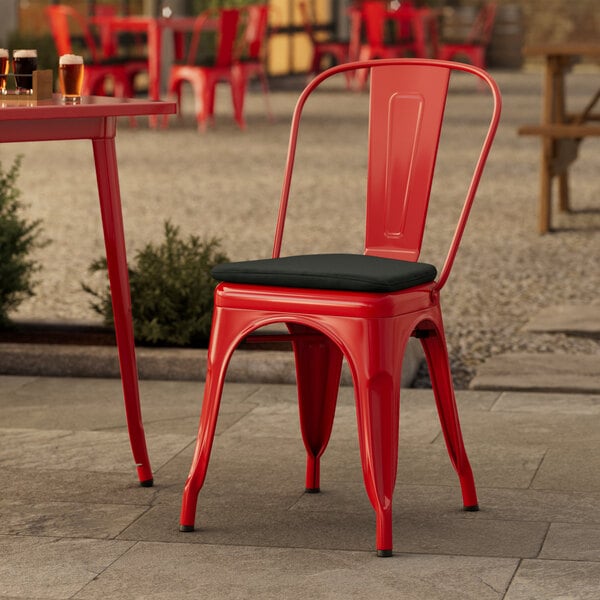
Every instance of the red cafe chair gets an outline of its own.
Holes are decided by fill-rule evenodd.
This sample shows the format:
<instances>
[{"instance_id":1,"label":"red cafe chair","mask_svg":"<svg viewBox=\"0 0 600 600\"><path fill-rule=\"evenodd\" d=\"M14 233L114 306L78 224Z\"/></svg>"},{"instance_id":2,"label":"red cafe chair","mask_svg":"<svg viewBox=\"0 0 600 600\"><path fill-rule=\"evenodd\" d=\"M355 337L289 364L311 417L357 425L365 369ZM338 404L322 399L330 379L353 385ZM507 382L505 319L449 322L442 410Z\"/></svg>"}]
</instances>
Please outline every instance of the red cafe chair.
<instances>
[{"instance_id":1,"label":"red cafe chair","mask_svg":"<svg viewBox=\"0 0 600 600\"><path fill-rule=\"evenodd\" d=\"M268 3L242 6L241 11L242 33L234 62L233 69L238 72L232 81L232 86L239 81L241 88L235 92L241 97L243 114L243 102L248 80L256 75L260 80L265 101L266 110L269 120L273 120L269 99L269 87L265 64L266 45L268 33L269 7Z\"/></svg>"},{"instance_id":2,"label":"red cafe chair","mask_svg":"<svg viewBox=\"0 0 600 600\"><path fill-rule=\"evenodd\" d=\"M105 86L107 79L112 79L114 83L114 96L124 98L134 97L133 80L135 74L148 68L146 60L122 60L116 56L104 56L97 45L86 18L69 5L49 5L45 10L50 26L52 36L59 55L83 52L85 64L83 88L81 92L85 95L105 95ZM73 39L78 37L82 40L83 46L81 50L74 51Z\"/></svg>"},{"instance_id":3,"label":"red cafe chair","mask_svg":"<svg viewBox=\"0 0 600 600\"><path fill-rule=\"evenodd\" d=\"M486 52L490 42L497 10L497 6L495 2L489 2L480 9L470 30L465 40L457 41L446 41L440 40L435 29L432 30L434 39L435 57L441 60L457 60L465 58L473 65L482 69L486 69ZM431 25L435 26L434 21Z\"/></svg>"},{"instance_id":4,"label":"red cafe chair","mask_svg":"<svg viewBox=\"0 0 600 600\"><path fill-rule=\"evenodd\" d=\"M198 16L194 24L186 58L182 64L176 63L170 68L169 93L176 95L179 108L181 106L182 86L183 82L189 82L193 90L195 102L195 112L199 130L204 130L207 120L214 120L214 104L217 82L228 82L231 86L234 117L240 128L244 127L243 113L243 98L240 92L243 88L242 83L235 78L239 76L239 71L233 69L234 61L234 50L240 16L240 9L220 9L216 12L210 9ZM209 57L201 57L201 36L209 29L209 25L213 18L217 20L217 30L215 54Z\"/></svg>"},{"instance_id":5,"label":"red cafe chair","mask_svg":"<svg viewBox=\"0 0 600 600\"><path fill-rule=\"evenodd\" d=\"M307 455L305 488L312 493L320 490L320 461L331 434L343 357L349 365L354 384L360 452L366 489L376 514L376 550L381 557L392 554L392 500L397 470L401 365L405 348L410 335L419 339L424 349L440 420L450 459L458 474L465 511L479 509L473 476L463 443L451 375L440 306L440 292L448 279L499 120L501 100L496 84L487 73L469 65L425 59L384 59L338 65L317 76L302 92L294 112L272 258L223 264L213 268L213 276L222 282L216 287L212 330L209 346L205 388L195 454L183 495L179 530L186 532L194 530L197 498L207 470L227 367L236 346L255 330L269 324L286 323L295 355L301 431ZM284 257L280 255L301 115L307 98L327 79L346 70L370 69L369 130L364 254L314 254ZM449 250L438 276L435 266L418 261L420 252L450 76L452 71L466 72L490 87L494 107Z\"/></svg>"}]
</instances>

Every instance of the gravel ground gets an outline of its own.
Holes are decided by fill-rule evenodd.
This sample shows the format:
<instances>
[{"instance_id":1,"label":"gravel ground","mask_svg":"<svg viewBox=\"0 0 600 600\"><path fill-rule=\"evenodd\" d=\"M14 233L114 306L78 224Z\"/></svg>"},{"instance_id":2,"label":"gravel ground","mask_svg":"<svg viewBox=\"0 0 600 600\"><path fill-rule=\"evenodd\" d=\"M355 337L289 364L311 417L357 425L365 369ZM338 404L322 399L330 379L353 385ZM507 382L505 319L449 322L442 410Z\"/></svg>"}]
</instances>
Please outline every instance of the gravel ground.
<instances>
[{"instance_id":1,"label":"gravel ground","mask_svg":"<svg viewBox=\"0 0 600 600\"><path fill-rule=\"evenodd\" d=\"M494 72L504 96L503 117L456 264L443 296L447 336L457 388L467 386L479 363L493 354L516 351L600 354L600 346L596 340L521 332L523 324L542 307L567 303L588 303L600 306L600 205L598 159L600 140L591 138L582 143L580 157L573 169L571 192L574 212L555 217L559 231L540 237L536 231L540 140L516 135L518 125L539 122L541 72ZM148 242L162 240L164 220L170 220L182 233L221 238L222 247L232 260L269 256L288 138L289 118L299 89L279 85L270 94L275 122L266 121L262 95L254 89L247 98L247 131L239 131L233 123L227 90L218 92L216 127L200 135L195 129L188 97L182 120L172 119L169 130L150 130L143 118L135 129L125 121L120 124L117 139L123 209L129 257ZM16 155L24 155L19 185L29 218L42 219L45 235L53 242L35 256L42 266L35 297L23 303L12 316L16 319L60 321L97 320L80 282L93 283L86 269L104 251L91 149L88 141L0 145L0 160L6 169ZM284 252L362 251L366 130L363 123L366 95L346 92L341 84L332 86L307 107L305 130L301 139ZM440 266L466 186L468 166L489 97L460 78L454 87L447 112L422 259ZM597 86L598 71L589 69L569 75L569 109L583 107Z\"/></svg>"}]
</instances>

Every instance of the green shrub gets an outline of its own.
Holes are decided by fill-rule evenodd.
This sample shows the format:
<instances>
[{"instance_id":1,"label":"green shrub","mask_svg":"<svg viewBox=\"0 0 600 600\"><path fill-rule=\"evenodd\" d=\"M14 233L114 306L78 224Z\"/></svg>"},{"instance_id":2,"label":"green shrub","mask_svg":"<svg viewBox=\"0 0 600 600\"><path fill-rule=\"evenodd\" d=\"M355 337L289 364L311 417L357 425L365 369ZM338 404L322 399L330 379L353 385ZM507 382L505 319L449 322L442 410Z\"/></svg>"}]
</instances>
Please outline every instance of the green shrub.
<instances>
[{"instance_id":1,"label":"green shrub","mask_svg":"<svg viewBox=\"0 0 600 600\"><path fill-rule=\"evenodd\" d=\"M44 246L47 242L40 241L38 236L41 232L40 221L28 222L17 214L23 206L19 199L20 191L16 185L22 158L18 157L9 170L5 172L0 162L0 326L6 326L9 320L8 313L15 308L25 299L34 295L33 288L33 274L40 269L39 265L28 257L31 250Z\"/></svg>"},{"instance_id":2,"label":"green shrub","mask_svg":"<svg viewBox=\"0 0 600 600\"><path fill-rule=\"evenodd\" d=\"M134 335L138 342L152 345L197 346L206 346L210 332L212 316L213 294L216 283L210 275L211 268L217 264L229 261L219 250L219 242L214 239L204 242L192 234L187 241L179 238L179 228L172 225L167 221L165 225L165 240L160 246L148 244L136 254L134 267L129 267ZM91 307L103 317L105 325L113 327L113 315L109 287L99 292L82 283L83 289L94 296ZM90 274L106 270L106 258L100 258L90 265Z\"/></svg>"}]
</instances>

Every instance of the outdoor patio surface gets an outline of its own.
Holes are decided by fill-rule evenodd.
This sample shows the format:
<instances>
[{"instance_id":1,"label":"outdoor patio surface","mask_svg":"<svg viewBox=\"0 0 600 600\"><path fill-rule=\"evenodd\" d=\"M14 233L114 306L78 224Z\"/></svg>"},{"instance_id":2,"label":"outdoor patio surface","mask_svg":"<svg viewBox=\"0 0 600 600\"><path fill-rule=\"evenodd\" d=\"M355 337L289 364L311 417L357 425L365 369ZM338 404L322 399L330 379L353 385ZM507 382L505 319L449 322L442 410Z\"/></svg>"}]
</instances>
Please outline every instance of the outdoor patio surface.
<instances>
[{"instance_id":1,"label":"outdoor patio surface","mask_svg":"<svg viewBox=\"0 0 600 600\"><path fill-rule=\"evenodd\" d=\"M540 140L516 136L518 125L539 121L541 71L495 73L505 98L502 122L444 300L445 324L455 378L464 388L480 379L485 359L506 358L492 370L497 388L457 392L464 437L478 488L481 511L462 512L460 488L444 447L431 389L402 389L398 483L394 500L394 557L382 559L375 556L375 517L363 487L351 386L342 386L331 442L322 462L322 494L304 494L304 448L300 437L294 385L273 382L274 364L259 353L253 379L227 381L208 479L199 497L196 532L178 532L181 495L191 461L204 384L175 375L168 382L142 360L141 403L155 479L154 488L139 487L126 433L121 386L115 373L101 378L11 370L14 363L30 368L34 360L5 345L0 356L0 384L0 599L81 599L334 600L387 598L405 600L599 600L600 592L600 370L570 369L568 360L600 364L599 336L573 335L569 324L585 310L600 309L597 140L586 140L572 178L573 212L554 215L557 232L539 237L536 227ZM229 95L219 93L216 126L199 135L187 105L183 120L172 119L168 130L151 130L141 118L136 129L120 122L117 141L126 238L130 258L147 243L161 239L165 219L180 227L183 235L218 236L231 260L265 257L270 251L291 112L299 89L275 89L271 99L277 121L267 122L260 93L248 95L248 129L241 133L231 121ZM82 288L90 262L102 254L103 246L91 152L88 141L46 144L3 144L0 159L7 169L18 154L24 155L20 183L29 218L40 219L52 243L35 256L41 266L36 296L19 307L14 319L55 323L97 319ZM291 226L286 233L288 254L309 251L361 251L365 157L356 150L366 147L366 130L343 124L342 115L360 123L363 98L340 87L319 95L315 112L308 114L308 144L303 154ZM466 157L486 97L459 79L442 150L424 259L439 265L456 197L462 198ZM569 371L570 392L509 391L500 384L539 385L544 376L524 368L517 378L515 355L524 366L546 363ZM581 107L597 87L597 67L573 73L571 104ZM322 189L337 202L336 217L322 217ZM54 367L66 359L49 345L42 353ZM99 367L99 351L88 348L79 353ZM567 324L555 328L556 312L568 306ZM321 176L325 165L333 178Z\"/></svg>"},{"instance_id":2,"label":"outdoor patio surface","mask_svg":"<svg viewBox=\"0 0 600 600\"><path fill-rule=\"evenodd\" d=\"M428 600L598 599L600 583L600 396L460 391L458 397L463 431L478 486L481 512L463 513L458 482L452 470L439 429L431 390L402 389L400 449L394 515L395 555L389 559L374 556L375 519L362 484L351 387L341 388L333 435L322 465L322 494L304 494L304 451L299 432L294 386L226 383L218 430L206 483L200 495L195 533L178 532L181 492L191 460L203 386L199 382L141 381L141 394L149 448L155 474L155 487L142 489L137 482L124 422L119 379L44 378L5 376L0 377L0 476L3 481L0 510L0 598L306 599L389 598Z\"/></svg>"}]
</instances>

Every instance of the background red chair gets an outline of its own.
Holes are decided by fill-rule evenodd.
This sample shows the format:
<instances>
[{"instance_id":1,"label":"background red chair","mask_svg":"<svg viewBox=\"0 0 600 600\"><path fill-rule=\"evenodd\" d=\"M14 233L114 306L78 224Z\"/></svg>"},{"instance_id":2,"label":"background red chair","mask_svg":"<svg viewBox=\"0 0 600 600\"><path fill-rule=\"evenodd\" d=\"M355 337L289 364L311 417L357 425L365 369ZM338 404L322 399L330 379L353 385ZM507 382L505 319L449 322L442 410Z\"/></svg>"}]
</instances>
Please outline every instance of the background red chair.
<instances>
[{"instance_id":1,"label":"background red chair","mask_svg":"<svg viewBox=\"0 0 600 600\"><path fill-rule=\"evenodd\" d=\"M234 62L234 69L238 69L238 76L241 77L243 87L242 96L242 115L243 113L243 102L249 79L253 77L259 77L261 84L268 118L272 121L272 115L269 98L269 85L265 66L269 20L269 4L257 4L255 5L247 5L241 8L241 21L242 33Z\"/></svg>"},{"instance_id":2,"label":"background red chair","mask_svg":"<svg viewBox=\"0 0 600 600\"><path fill-rule=\"evenodd\" d=\"M170 70L169 92L176 94L179 107L181 106L182 84L187 81L191 84L194 94L196 119L200 130L205 128L207 120L214 120L214 105L217 82L226 82L230 84L235 118L240 127L244 128L243 104L244 83L240 71L234 68L234 51L240 17L240 9L221 9L217 12L210 10L198 16L195 22L186 58L183 64L174 64ZM214 28L209 24L212 20L217 20L216 31L216 44L214 56L201 56L201 35Z\"/></svg>"},{"instance_id":3,"label":"background red chair","mask_svg":"<svg viewBox=\"0 0 600 600\"><path fill-rule=\"evenodd\" d=\"M431 377L433 390L451 462L458 473L465 510L477 510L478 503L473 477L462 439L445 340L439 296L450 272L500 116L500 95L494 82L486 73L469 65L420 59L387 59L339 65L317 76L302 93L294 111L272 259L223 264L213 268L213 276L221 282L216 289L203 404L195 454L183 496L179 530L194 530L197 497L207 470L227 366L237 345L257 328L276 323L286 323L295 353L301 430L307 454L305 489L313 493L320 490L320 459L326 448L332 428L343 356L347 360L354 382L360 451L366 490L376 513L376 548L381 557L392 554L392 500L397 470L401 363L409 336L416 336L423 345ZM366 204L366 232L364 254L320 254L280 257L300 121L305 101L321 83L337 73L370 68L369 131ZM492 89L493 109L450 248L437 280L435 266L418 261L421 247L450 75L455 70L469 73Z\"/></svg>"},{"instance_id":4,"label":"background red chair","mask_svg":"<svg viewBox=\"0 0 600 600\"><path fill-rule=\"evenodd\" d=\"M51 5L45 9L56 48L59 55L75 53L84 55L85 67L83 89L83 95L106 95L106 80L112 79L114 86L113 92L115 96L128 98L134 96L133 80L136 74L148 68L146 59L132 60L115 56L104 56L101 50L97 45L87 19L69 5ZM74 46L74 39L79 41L80 47Z\"/></svg>"},{"instance_id":5,"label":"background red chair","mask_svg":"<svg viewBox=\"0 0 600 600\"><path fill-rule=\"evenodd\" d=\"M485 70L486 64L486 52L490 43L497 10L496 2L489 2L480 9L466 39L461 41L441 40L437 31L435 20L430 20L430 31L433 42L435 57L442 60L458 60L465 59L473 65Z\"/></svg>"}]
</instances>

